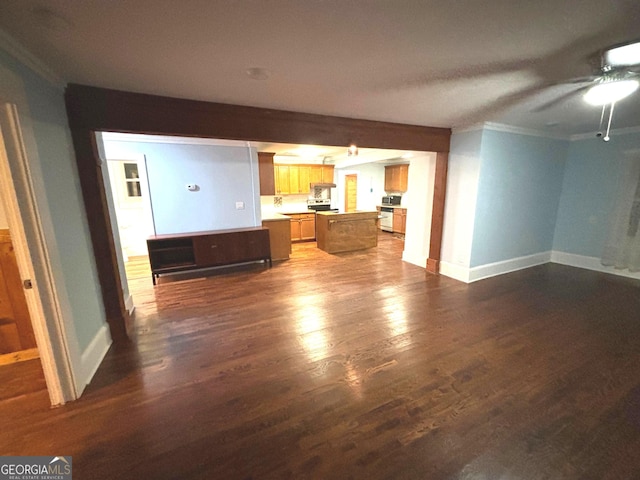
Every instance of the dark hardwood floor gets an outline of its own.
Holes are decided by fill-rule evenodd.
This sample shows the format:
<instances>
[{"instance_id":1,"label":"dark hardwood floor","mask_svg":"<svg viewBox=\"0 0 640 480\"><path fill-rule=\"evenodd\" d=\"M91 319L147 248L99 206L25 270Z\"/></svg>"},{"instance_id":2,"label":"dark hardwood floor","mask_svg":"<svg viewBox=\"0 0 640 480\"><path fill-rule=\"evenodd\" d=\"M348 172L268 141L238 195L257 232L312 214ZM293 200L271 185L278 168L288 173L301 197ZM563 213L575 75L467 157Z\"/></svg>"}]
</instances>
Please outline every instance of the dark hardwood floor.
<instances>
[{"instance_id":1,"label":"dark hardwood floor","mask_svg":"<svg viewBox=\"0 0 640 480\"><path fill-rule=\"evenodd\" d=\"M74 479L474 479L640 479L640 282L550 264L466 285L444 277L425 276L425 270L400 261L402 242L384 233L377 249L330 256L308 244L296 245L291 259L268 268L259 265L201 278L162 279L154 289L143 267L130 283L137 307L132 345L111 350L81 400L50 410L43 392L0 400L0 454L73 455Z\"/></svg>"}]
</instances>

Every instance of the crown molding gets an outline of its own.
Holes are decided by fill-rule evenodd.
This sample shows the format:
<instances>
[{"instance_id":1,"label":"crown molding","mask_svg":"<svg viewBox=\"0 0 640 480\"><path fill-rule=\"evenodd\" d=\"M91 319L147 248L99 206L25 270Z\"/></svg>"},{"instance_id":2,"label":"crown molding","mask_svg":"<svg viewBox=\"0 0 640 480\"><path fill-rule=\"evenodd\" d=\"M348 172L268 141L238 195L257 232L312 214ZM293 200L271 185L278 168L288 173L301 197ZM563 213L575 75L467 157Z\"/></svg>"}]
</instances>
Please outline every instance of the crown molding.
<instances>
[{"instance_id":1,"label":"crown molding","mask_svg":"<svg viewBox=\"0 0 640 480\"><path fill-rule=\"evenodd\" d=\"M252 147L251 143L246 141L205 138L155 135L138 134L114 132L101 132L103 141L133 142L138 143L154 143L175 144L198 145L218 146L241 147L245 148Z\"/></svg>"},{"instance_id":2,"label":"crown molding","mask_svg":"<svg viewBox=\"0 0 640 480\"><path fill-rule=\"evenodd\" d=\"M482 130L485 128L485 123L476 123L478 124L474 124L466 126L460 127L452 128L452 134L458 134L472 132Z\"/></svg>"},{"instance_id":3,"label":"crown molding","mask_svg":"<svg viewBox=\"0 0 640 480\"><path fill-rule=\"evenodd\" d=\"M527 128L491 122L485 122L485 129L500 132L524 135L532 136L550 139L563 140L568 140L570 139L569 135L555 134L550 132Z\"/></svg>"},{"instance_id":4,"label":"crown molding","mask_svg":"<svg viewBox=\"0 0 640 480\"><path fill-rule=\"evenodd\" d=\"M629 127L614 129L609 132L610 135L615 136L640 133L640 126L636 126L632 127ZM597 132L592 132L573 135L570 137L570 141L576 141L588 139L595 139Z\"/></svg>"},{"instance_id":5,"label":"crown molding","mask_svg":"<svg viewBox=\"0 0 640 480\"><path fill-rule=\"evenodd\" d=\"M533 136L537 137L560 140L568 140L571 138L567 135L555 134L549 132L532 129L510 125L491 122L484 122L464 127L453 129L451 133L456 134L484 130L490 130L505 133Z\"/></svg>"},{"instance_id":6,"label":"crown molding","mask_svg":"<svg viewBox=\"0 0 640 480\"><path fill-rule=\"evenodd\" d=\"M5 31L0 28L0 48L47 81L60 90L64 90L66 83L63 78L59 75L44 62L39 58L26 49L23 45Z\"/></svg>"}]
</instances>

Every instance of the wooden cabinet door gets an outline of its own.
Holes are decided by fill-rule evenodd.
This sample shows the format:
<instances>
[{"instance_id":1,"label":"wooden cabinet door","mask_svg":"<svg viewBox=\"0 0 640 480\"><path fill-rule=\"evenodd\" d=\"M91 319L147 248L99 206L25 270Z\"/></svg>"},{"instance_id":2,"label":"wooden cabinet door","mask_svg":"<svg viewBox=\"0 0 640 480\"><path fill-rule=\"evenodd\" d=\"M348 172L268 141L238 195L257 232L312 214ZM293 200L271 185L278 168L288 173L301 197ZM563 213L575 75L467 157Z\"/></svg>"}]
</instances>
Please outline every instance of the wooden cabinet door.
<instances>
[{"instance_id":1,"label":"wooden cabinet door","mask_svg":"<svg viewBox=\"0 0 640 480\"><path fill-rule=\"evenodd\" d=\"M289 165L289 186L290 184L289 193L292 194L301 194L300 187L299 175L300 171L298 165Z\"/></svg>"},{"instance_id":2,"label":"wooden cabinet door","mask_svg":"<svg viewBox=\"0 0 640 480\"><path fill-rule=\"evenodd\" d=\"M408 187L408 171L409 165L404 164L397 166L397 186L399 192L406 192Z\"/></svg>"},{"instance_id":3,"label":"wooden cabinet door","mask_svg":"<svg viewBox=\"0 0 640 480\"><path fill-rule=\"evenodd\" d=\"M393 190L393 168L390 166L385 166L385 177L384 186L385 192L392 192Z\"/></svg>"},{"instance_id":4,"label":"wooden cabinet door","mask_svg":"<svg viewBox=\"0 0 640 480\"><path fill-rule=\"evenodd\" d=\"M321 183L323 182L323 167L320 165L311 165L310 168L310 184Z\"/></svg>"},{"instance_id":5,"label":"wooden cabinet door","mask_svg":"<svg viewBox=\"0 0 640 480\"><path fill-rule=\"evenodd\" d=\"M290 173L288 165L275 165L275 172L276 194L290 194Z\"/></svg>"},{"instance_id":6,"label":"wooden cabinet door","mask_svg":"<svg viewBox=\"0 0 640 480\"><path fill-rule=\"evenodd\" d=\"M36 348L36 344L30 317L23 289L22 281L8 230L0 230L0 354L11 353L28 349Z\"/></svg>"},{"instance_id":7,"label":"wooden cabinet door","mask_svg":"<svg viewBox=\"0 0 640 480\"><path fill-rule=\"evenodd\" d=\"M241 242L236 233L223 234L207 236L207 235L193 237L193 242L196 265L200 267L212 266L235 262L242 257Z\"/></svg>"},{"instance_id":8,"label":"wooden cabinet door","mask_svg":"<svg viewBox=\"0 0 640 480\"><path fill-rule=\"evenodd\" d=\"M301 240L301 232L300 215L289 215L291 219L290 225L291 235L291 240L292 242Z\"/></svg>"},{"instance_id":9,"label":"wooden cabinet door","mask_svg":"<svg viewBox=\"0 0 640 480\"><path fill-rule=\"evenodd\" d=\"M332 165L322 165L322 182L325 183L334 183L334 166Z\"/></svg>"},{"instance_id":10,"label":"wooden cabinet door","mask_svg":"<svg viewBox=\"0 0 640 480\"><path fill-rule=\"evenodd\" d=\"M315 214L302 214L300 221L300 234L301 240L313 240L316 238L315 223Z\"/></svg>"},{"instance_id":11,"label":"wooden cabinet door","mask_svg":"<svg viewBox=\"0 0 640 480\"><path fill-rule=\"evenodd\" d=\"M311 167L302 165L298 167L299 173L298 184L299 182L299 193L304 194L310 193L310 173Z\"/></svg>"},{"instance_id":12,"label":"wooden cabinet door","mask_svg":"<svg viewBox=\"0 0 640 480\"><path fill-rule=\"evenodd\" d=\"M275 178L274 165L273 161L274 153L266 152L258 152L259 172L260 195L276 195Z\"/></svg>"},{"instance_id":13,"label":"wooden cabinet door","mask_svg":"<svg viewBox=\"0 0 640 480\"><path fill-rule=\"evenodd\" d=\"M401 233L402 227L402 217L400 211L396 208L393 213L393 224L392 229L394 233Z\"/></svg>"}]
</instances>

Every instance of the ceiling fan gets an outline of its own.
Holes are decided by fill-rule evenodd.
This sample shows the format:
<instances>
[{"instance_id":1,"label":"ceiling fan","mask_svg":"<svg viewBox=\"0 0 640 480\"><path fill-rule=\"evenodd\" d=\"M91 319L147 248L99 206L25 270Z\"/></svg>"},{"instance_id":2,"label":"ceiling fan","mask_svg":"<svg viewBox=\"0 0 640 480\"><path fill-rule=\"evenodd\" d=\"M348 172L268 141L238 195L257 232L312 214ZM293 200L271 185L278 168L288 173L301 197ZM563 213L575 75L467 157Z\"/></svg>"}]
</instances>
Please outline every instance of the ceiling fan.
<instances>
[{"instance_id":1,"label":"ceiling fan","mask_svg":"<svg viewBox=\"0 0 640 480\"><path fill-rule=\"evenodd\" d=\"M593 75L568 81L569 83L582 84L581 86L548 103L536 110L540 111L552 106L578 93L585 92L583 98L590 105L603 107L597 136L605 141L610 141L609 135L614 108L616 103L634 93L640 87L640 41L610 47L604 50L599 55L600 65L597 72ZM606 115L608 108L608 118L606 133L602 132Z\"/></svg>"}]
</instances>

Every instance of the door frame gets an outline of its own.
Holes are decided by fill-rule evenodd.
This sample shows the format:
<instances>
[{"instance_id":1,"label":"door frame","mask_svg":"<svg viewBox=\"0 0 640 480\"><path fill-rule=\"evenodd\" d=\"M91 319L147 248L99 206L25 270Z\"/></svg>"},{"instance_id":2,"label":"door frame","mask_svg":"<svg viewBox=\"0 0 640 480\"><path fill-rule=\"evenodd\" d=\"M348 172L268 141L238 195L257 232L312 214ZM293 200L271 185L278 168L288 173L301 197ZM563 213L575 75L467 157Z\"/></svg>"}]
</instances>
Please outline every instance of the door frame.
<instances>
[{"instance_id":1,"label":"door frame","mask_svg":"<svg viewBox=\"0 0 640 480\"><path fill-rule=\"evenodd\" d=\"M0 107L0 198L4 205L11 235L19 271L22 279L31 279L33 287L24 291L51 404L55 406L77 398L67 347L65 332L52 274L52 268L44 241L44 235L39 212L36 206L36 197L28 161L24 139L16 105L12 103L2 103ZM34 254L38 259L38 272L34 267Z\"/></svg>"}]
</instances>

